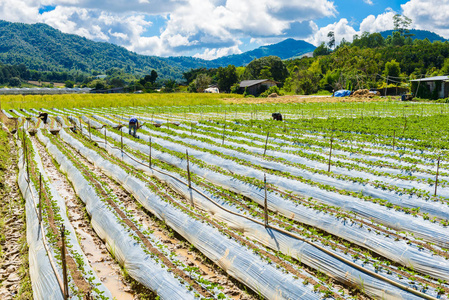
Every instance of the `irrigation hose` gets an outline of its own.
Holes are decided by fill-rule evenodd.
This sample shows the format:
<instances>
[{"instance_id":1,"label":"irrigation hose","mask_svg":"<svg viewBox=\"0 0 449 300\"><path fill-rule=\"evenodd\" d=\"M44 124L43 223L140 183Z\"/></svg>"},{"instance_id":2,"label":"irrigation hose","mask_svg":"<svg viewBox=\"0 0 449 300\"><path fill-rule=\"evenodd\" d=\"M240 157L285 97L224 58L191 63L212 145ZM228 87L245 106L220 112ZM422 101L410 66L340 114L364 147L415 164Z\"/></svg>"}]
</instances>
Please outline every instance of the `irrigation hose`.
<instances>
[{"instance_id":1,"label":"irrigation hose","mask_svg":"<svg viewBox=\"0 0 449 300\"><path fill-rule=\"evenodd\" d=\"M371 276L395 286L401 289L414 294L425 299L432 300L439 300L436 298L418 291L376 273L359 266L351 261L336 254L299 236L280 228L271 226L269 223L266 227L279 232L287 235L291 237L302 241L308 244L341 261L344 263L349 265L360 271L368 274ZM222 206L194 187L189 187L221 209L231 214L244 218L257 224L261 225L265 227L265 223L251 218L247 216L234 212ZM168 173L152 168L151 169L169 177L181 183L188 187L188 183L181 180ZM146 165L130 156L129 154L123 151L129 158L142 165L146 167L150 166ZM120 148L109 146L113 149L121 150ZM100 143L106 143L103 141L91 140Z\"/></svg>"}]
</instances>

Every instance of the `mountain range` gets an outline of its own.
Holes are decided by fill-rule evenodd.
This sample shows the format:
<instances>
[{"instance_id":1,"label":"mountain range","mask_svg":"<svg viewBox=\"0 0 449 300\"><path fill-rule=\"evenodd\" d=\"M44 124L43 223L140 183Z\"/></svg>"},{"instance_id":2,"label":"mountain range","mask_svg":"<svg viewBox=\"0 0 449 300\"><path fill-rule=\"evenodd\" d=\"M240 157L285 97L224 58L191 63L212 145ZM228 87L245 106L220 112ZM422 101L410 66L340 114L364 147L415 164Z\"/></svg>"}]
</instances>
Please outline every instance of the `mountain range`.
<instances>
[{"instance_id":1,"label":"mountain range","mask_svg":"<svg viewBox=\"0 0 449 300\"><path fill-rule=\"evenodd\" d=\"M286 59L301 55L314 50L315 46L306 42L289 39L277 44L265 46L240 54L232 55L212 60L207 60L191 57L163 57L140 55L117 45L103 42L95 42L76 35L64 33L45 24L33 24L13 23L0 20L0 62L14 65L23 63L29 69L48 71L71 71L90 72L94 71L103 72L111 68L119 68L134 74L147 74L153 69L157 71L160 78L182 79L182 73L193 68L215 68L229 65L242 66L247 64L256 58L273 55Z\"/></svg>"},{"instance_id":2,"label":"mountain range","mask_svg":"<svg viewBox=\"0 0 449 300\"><path fill-rule=\"evenodd\" d=\"M213 60L207 60L191 57L162 57L141 55L116 45L103 42L96 42L76 35L64 33L45 24L33 24L13 23L0 20L0 62L14 65L23 64L29 69L44 71L77 71L87 73L94 71L103 72L111 68L119 68L128 73L140 75L149 74L151 70L156 70L160 79L181 79L183 73L193 68L212 68L223 67L231 64L237 66L244 66L257 58L274 55L284 59L292 59L314 51L315 46L302 40L287 39L279 43L265 46L243 53L226 56ZM412 38L419 39L429 38L430 41L439 40L446 41L440 36L431 32L420 30L411 30ZM380 33L385 37L391 34L391 30Z\"/></svg>"}]
</instances>

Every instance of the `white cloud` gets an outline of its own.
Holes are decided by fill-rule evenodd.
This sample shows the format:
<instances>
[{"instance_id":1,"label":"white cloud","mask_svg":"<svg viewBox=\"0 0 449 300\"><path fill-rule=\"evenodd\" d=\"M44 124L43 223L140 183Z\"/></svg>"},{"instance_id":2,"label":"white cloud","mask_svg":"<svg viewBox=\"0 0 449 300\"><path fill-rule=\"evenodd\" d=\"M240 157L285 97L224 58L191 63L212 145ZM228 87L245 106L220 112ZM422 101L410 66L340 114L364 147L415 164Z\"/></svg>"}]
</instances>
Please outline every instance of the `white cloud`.
<instances>
[{"instance_id":1,"label":"white cloud","mask_svg":"<svg viewBox=\"0 0 449 300\"><path fill-rule=\"evenodd\" d=\"M194 57L208 60L212 60L220 57L235 54L239 54L243 52L237 47L239 46L234 46L232 47L224 48L208 49L210 48L206 49L205 50L202 54L198 54L194 55Z\"/></svg>"},{"instance_id":2,"label":"white cloud","mask_svg":"<svg viewBox=\"0 0 449 300\"><path fill-rule=\"evenodd\" d=\"M327 36L330 31L334 32L335 39L337 46L341 42L343 38L347 41L352 41L354 35L358 33L351 25L350 27L348 20L343 18L337 22L326 26L321 28L316 32L314 36L308 39L307 41L317 46L324 42L326 43L330 40Z\"/></svg>"},{"instance_id":3,"label":"white cloud","mask_svg":"<svg viewBox=\"0 0 449 300\"><path fill-rule=\"evenodd\" d=\"M362 1L369 5L374 5L373 1L371 0L364 0Z\"/></svg>"},{"instance_id":4,"label":"white cloud","mask_svg":"<svg viewBox=\"0 0 449 300\"><path fill-rule=\"evenodd\" d=\"M449 0L442 0L438 1L432 0L412 0L400 6L401 7L404 15L412 19L413 21L413 28L432 31L436 33L441 35L446 38L449 38L449 29L448 25L449 13Z\"/></svg>"},{"instance_id":5,"label":"white cloud","mask_svg":"<svg viewBox=\"0 0 449 300\"><path fill-rule=\"evenodd\" d=\"M90 39L115 43L140 53L159 55L179 55L186 52L198 51L198 56L209 57L224 55L228 53L237 53L240 39L250 37L266 41L289 37L304 38L315 31L313 19L335 16L337 12L334 3L329 0L301 1L281 0L117 0L113 1L79 0L0 0L0 19L16 22L34 23L39 22L45 23L66 33L78 34ZM166 23L161 26L158 36L147 37L146 31L152 24L146 20L155 15L166 17ZM45 6L56 7L39 15L39 9Z\"/></svg>"},{"instance_id":6,"label":"white cloud","mask_svg":"<svg viewBox=\"0 0 449 300\"><path fill-rule=\"evenodd\" d=\"M393 20L393 16L397 13L390 11L388 11L375 17L374 15L370 15L365 18L361 23L360 28L360 32L370 32L370 33L383 31L388 30L390 30L394 28Z\"/></svg>"}]
</instances>

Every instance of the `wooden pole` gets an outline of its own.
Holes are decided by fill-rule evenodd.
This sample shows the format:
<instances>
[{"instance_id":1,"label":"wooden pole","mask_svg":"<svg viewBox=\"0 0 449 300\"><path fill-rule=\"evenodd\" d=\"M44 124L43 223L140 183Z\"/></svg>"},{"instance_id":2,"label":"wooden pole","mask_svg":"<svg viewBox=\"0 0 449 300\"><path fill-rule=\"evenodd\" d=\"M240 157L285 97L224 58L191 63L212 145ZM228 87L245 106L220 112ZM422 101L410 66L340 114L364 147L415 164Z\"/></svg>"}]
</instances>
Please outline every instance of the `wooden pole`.
<instances>
[{"instance_id":1,"label":"wooden pole","mask_svg":"<svg viewBox=\"0 0 449 300\"><path fill-rule=\"evenodd\" d=\"M190 172L189 159L188 150L186 150L187 167L188 183L189 188L191 188L191 177Z\"/></svg>"},{"instance_id":2,"label":"wooden pole","mask_svg":"<svg viewBox=\"0 0 449 300\"><path fill-rule=\"evenodd\" d=\"M65 237L65 229L64 225L62 225L61 230L61 240L62 244L61 249L61 257L63 270L63 274L64 294L64 299L68 299L69 295L68 284L67 267L66 260L66 256Z\"/></svg>"},{"instance_id":3,"label":"wooden pole","mask_svg":"<svg viewBox=\"0 0 449 300\"><path fill-rule=\"evenodd\" d=\"M39 224L41 224L42 220L42 176L40 173L39 182Z\"/></svg>"},{"instance_id":4,"label":"wooden pole","mask_svg":"<svg viewBox=\"0 0 449 300\"><path fill-rule=\"evenodd\" d=\"M151 154L152 148L152 144L151 137L149 137L149 167L151 170L152 166L152 158Z\"/></svg>"},{"instance_id":5,"label":"wooden pole","mask_svg":"<svg viewBox=\"0 0 449 300\"><path fill-rule=\"evenodd\" d=\"M222 141L222 145L224 145L225 133L226 124L224 124L223 130Z\"/></svg>"},{"instance_id":6,"label":"wooden pole","mask_svg":"<svg viewBox=\"0 0 449 300\"><path fill-rule=\"evenodd\" d=\"M265 227L269 226L268 225L268 213L267 196L267 189L266 174L264 174L264 189L265 193L264 202L264 213Z\"/></svg>"},{"instance_id":7,"label":"wooden pole","mask_svg":"<svg viewBox=\"0 0 449 300\"><path fill-rule=\"evenodd\" d=\"M332 134L330 144L329 160L328 163L328 172L330 172L331 160L332 153L333 141L333 131Z\"/></svg>"},{"instance_id":8,"label":"wooden pole","mask_svg":"<svg viewBox=\"0 0 449 300\"><path fill-rule=\"evenodd\" d=\"M441 156L438 157L437 166L437 170L435 184L435 189L434 196L438 195L437 194L438 179L439 173L439 169Z\"/></svg>"},{"instance_id":9,"label":"wooden pole","mask_svg":"<svg viewBox=\"0 0 449 300\"><path fill-rule=\"evenodd\" d=\"M79 117L80 131L82 135L82 129L81 116L79 116Z\"/></svg>"},{"instance_id":10,"label":"wooden pole","mask_svg":"<svg viewBox=\"0 0 449 300\"><path fill-rule=\"evenodd\" d=\"M393 152L395 149L395 131L394 129L393 138Z\"/></svg>"},{"instance_id":11,"label":"wooden pole","mask_svg":"<svg viewBox=\"0 0 449 300\"><path fill-rule=\"evenodd\" d=\"M121 149L122 161L123 159L123 132L121 129Z\"/></svg>"},{"instance_id":12,"label":"wooden pole","mask_svg":"<svg viewBox=\"0 0 449 300\"><path fill-rule=\"evenodd\" d=\"M265 156L267 148L267 144L269 136L269 132L267 132L266 142L265 145L264 152L263 156Z\"/></svg>"}]
</instances>

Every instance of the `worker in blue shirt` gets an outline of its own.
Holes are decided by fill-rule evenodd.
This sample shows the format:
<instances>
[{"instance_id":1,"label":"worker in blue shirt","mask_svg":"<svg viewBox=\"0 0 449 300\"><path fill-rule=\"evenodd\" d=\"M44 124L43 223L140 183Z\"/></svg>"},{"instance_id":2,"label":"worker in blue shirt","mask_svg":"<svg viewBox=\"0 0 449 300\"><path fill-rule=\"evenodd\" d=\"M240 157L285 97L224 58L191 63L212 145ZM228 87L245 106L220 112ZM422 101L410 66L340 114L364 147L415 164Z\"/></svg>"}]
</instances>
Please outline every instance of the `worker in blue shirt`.
<instances>
[{"instance_id":1,"label":"worker in blue shirt","mask_svg":"<svg viewBox=\"0 0 449 300\"><path fill-rule=\"evenodd\" d=\"M129 133L131 136L131 131L133 131L133 137L136 137L136 132L139 126L139 123L137 118L136 117L132 117L129 121Z\"/></svg>"}]
</instances>

